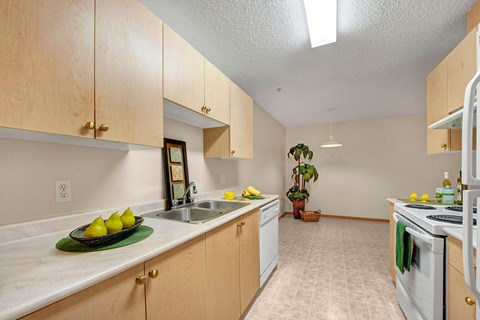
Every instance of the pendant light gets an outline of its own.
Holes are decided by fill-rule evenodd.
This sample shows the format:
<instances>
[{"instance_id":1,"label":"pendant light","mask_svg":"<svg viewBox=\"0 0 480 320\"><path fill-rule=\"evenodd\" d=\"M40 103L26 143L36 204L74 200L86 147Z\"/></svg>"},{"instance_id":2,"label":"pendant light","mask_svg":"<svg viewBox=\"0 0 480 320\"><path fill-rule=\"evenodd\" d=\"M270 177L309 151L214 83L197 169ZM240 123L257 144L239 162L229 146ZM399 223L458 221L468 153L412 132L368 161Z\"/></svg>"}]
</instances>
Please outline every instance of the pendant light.
<instances>
[{"instance_id":1,"label":"pendant light","mask_svg":"<svg viewBox=\"0 0 480 320\"><path fill-rule=\"evenodd\" d=\"M343 144L337 140L334 140L333 137L333 132L332 117L330 117L330 133L329 140L323 142L320 146L322 148L330 148L339 147L343 146ZM329 108L328 111L331 112L335 109L333 108Z\"/></svg>"}]
</instances>

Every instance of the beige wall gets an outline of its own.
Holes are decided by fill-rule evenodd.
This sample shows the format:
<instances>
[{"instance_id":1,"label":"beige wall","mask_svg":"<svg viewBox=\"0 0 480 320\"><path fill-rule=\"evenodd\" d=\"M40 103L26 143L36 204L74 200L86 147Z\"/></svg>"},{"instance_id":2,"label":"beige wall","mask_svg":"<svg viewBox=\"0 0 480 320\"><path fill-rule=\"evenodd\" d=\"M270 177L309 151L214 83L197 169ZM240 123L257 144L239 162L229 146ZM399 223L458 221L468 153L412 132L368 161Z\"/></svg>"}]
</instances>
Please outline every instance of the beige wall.
<instances>
[{"instance_id":1,"label":"beige wall","mask_svg":"<svg viewBox=\"0 0 480 320\"><path fill-rule=\"evenodd\" d=\"M320 144L329 137L329 126L313 126L287 129L286 145L287 149L299 142L307 143L315 155L312 161L319 173L319 180L308 187L311 195L310 200L307 204L308 209L320 209L327 214L388 219L387 197L407 197L413 192L430 194L431 199L435 194L435 188L441 185L444 171L449 171L452 183L455 184L461 165L461 153L454 153L426 156L426 128L424 115L335 124L333 128L334 138L341 141L345 146L338 148L319 148ZM294 165L294 160L286 160L285 180L287 187L291 187L290 172ZM291 202L286 208L291 211Z\"/></svg>"},{"instance_id":2,"label":"beige wall","mask_svg":"<svg viewBox=\"0 0 480 320\"><path fill-rule=\"evenodd\" d=\"M66 214L156 200L164 198L164 190L162 154L160 149L129 151L124 151L56 144L0 139L0 225L5 224ZM199 192L205 192L229 188L244 188L250 183L266 193L283 193L283 173L285 169L285 162L279 156L285 148L285 128L280 125L256 104L254 110L255 157L252 161L244 160L234 161L203 158L203 133L201 129L165 118L164 137L186 141L190 180L196 182ZM55 203L54 184L55 179L67 179L72 181L72 202ZM225 184L221 183L221 175L225 175Z\"/></svg>"}]
</instances>

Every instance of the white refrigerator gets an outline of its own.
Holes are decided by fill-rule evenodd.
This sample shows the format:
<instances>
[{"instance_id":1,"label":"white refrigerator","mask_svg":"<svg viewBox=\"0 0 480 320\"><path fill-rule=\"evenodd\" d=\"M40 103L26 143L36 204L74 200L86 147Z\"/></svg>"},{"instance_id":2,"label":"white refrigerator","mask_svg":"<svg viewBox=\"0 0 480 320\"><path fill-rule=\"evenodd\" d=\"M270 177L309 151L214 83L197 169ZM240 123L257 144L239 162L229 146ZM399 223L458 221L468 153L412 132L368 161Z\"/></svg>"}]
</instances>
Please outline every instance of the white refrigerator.
<instances>
[{"instance_id":1,"label":"white refrigerator","mask_svg":"<svg viewBox=\"0 0 480 320\"><path fill-rule=\"evenodd\" d=\"M477 30L477 71L475 75L466 87L464 102L462 125L462 183L468 185L468 190L463 191L463 255L465 282L475 296L476 302L476 319L480 319L480 269L474 266L480 266L480 251L476 258L478 260L474 262L473 253L473 240L476 239L476 244L480 244L480 233L479 228L473 226L473 207L475 202L480 206L480 122L479 124L480 117L476 116L476 93L480 97L480 66L479 59L480 55L479 48L479 33ZM474 132L473 127L477 127L477 146L475 151L472 146Z\"/></svg>"}]
</instances>

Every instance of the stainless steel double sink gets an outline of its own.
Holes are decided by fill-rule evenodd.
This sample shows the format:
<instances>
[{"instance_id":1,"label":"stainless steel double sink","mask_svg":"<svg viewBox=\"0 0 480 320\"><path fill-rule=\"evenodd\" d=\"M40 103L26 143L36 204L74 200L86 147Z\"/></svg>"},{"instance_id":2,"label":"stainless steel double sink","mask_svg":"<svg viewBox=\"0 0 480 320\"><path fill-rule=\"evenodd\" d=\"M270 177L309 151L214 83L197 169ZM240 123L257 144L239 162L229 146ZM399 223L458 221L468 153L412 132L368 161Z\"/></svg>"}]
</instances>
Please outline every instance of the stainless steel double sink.
<instances>
[{"instance_id":1,"label":"stainless steel double sink","mask_svg":"<svg viewBox=\"0 0 480 320\"><path fill-rule=\"evenodd\" d=\"M147 217L165 219L198 224L214 219L232 211L243 207L249 204L248 202L235 202L227 201L207 200L205 201L201 201L184 205L178 207L167 211L155 212L143 215Z\"/></svg>"}]
</instances>

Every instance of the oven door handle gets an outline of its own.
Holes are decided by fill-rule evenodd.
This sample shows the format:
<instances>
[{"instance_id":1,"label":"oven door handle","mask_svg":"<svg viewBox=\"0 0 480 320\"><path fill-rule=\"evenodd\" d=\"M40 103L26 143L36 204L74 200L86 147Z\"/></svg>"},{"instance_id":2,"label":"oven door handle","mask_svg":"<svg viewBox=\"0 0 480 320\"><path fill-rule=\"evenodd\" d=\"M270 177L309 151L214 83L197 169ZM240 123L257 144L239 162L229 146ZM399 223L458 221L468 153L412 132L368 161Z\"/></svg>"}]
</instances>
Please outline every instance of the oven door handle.
<instances>
[{"instance_id":1,"label":"oven door handle","mask_svg":"<svg viewBox=\"0 0 480 320\"><path fill-rule=\"evenodd\" d=\"M409 227L406 227L405 231L414 237L423 242L432 246L434 245L434 239L431 237L426 236L414 230ZM393 217L395 224L396 225L399 220L396 216L396 214L394 214Z\"/></svg>"},{"instance_id":2,"label":"oven door handle","mask_svg":"<svg viewBox=\"0 0 480 320\"><path fill-rule=\"evenodd\" d=\"M405 231L414 237L421 241L426 243L430 245L433 245L433 240L435 239L426 236L408 227L406 227Z\"/></svg>"}]
</instances>

